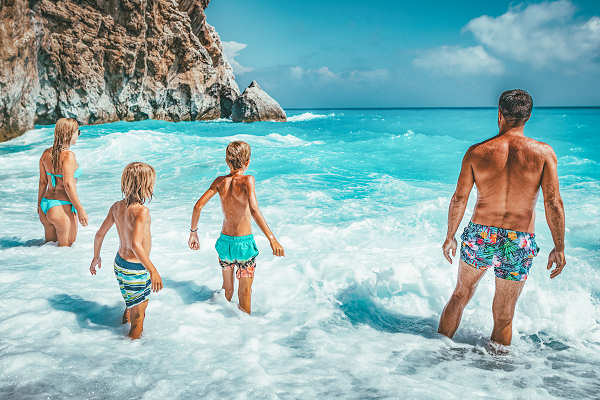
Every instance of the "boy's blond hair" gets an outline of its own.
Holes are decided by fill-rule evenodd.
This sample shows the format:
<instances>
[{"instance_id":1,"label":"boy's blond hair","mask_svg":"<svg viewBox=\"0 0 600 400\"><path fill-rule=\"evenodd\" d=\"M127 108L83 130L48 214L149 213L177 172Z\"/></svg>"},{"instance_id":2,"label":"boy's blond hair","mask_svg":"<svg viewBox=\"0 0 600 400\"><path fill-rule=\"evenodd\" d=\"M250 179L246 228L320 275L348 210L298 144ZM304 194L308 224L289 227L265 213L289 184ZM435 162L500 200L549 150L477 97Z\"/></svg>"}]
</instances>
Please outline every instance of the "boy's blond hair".
<instances>
[{"instance_id":1,"label":"boy's blond hair","mask_svg":"<svg viewBox=\"0 0 600 400\"><path fill-rule=\"evenodd\" d=\"M241 141L233 141L227 146L226 153L226 162L232 169L237 170L243 168L250 159L251 154L251 150L249 144L245 142Z\"/></svg>"},{"instance_id":2,"label":"boy's blond hair","mask_svg":"<svg viewBox=\"0 0 600 400\"><path fill-rule=\"evenodd\" d=\"M127 206L136 203L144 204L148 199L148 201L152 199L156 175L154 168L148 164L141 162L132 162L125 167L122 174L121 185L121 189Z\"/></svg>"},{"instance_id":3,"label":"boy's blond hair","mask_svg":"<svg viewBox=\"0 0 600 400\"><path fill-rule=\"evenodd\" d=\"M54 142L52 147L51 156L54 173L59 173L61 169L59 163L60 153L69 146L73 135L78 131L79 127L78 122L72 118L60 118L56 123L54 131Z\"/></svg>"}]
</instances>

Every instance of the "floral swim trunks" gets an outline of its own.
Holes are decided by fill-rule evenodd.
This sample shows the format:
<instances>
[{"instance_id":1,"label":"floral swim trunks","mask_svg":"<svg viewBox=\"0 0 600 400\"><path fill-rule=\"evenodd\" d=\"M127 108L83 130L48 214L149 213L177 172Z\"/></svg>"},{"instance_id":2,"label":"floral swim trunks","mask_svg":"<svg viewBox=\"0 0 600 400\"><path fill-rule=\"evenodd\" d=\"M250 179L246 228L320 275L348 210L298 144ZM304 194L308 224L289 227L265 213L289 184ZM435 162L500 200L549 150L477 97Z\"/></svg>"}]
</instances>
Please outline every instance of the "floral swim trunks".
<instances>
[{"instance_id":1,"label":"floral swim trunks","mask_svg":"<svg viewBox=\"0 0 600 400\"><path fill-rule=\"evenodd\" d=\"M461 236L461 258L464 262L477 269L485 270L493 265L496 277L507 280L518 281L526 281L534 257L540 252L535 240L535 234L482 225L470 222Z\"/></svg>"}]
</instances>

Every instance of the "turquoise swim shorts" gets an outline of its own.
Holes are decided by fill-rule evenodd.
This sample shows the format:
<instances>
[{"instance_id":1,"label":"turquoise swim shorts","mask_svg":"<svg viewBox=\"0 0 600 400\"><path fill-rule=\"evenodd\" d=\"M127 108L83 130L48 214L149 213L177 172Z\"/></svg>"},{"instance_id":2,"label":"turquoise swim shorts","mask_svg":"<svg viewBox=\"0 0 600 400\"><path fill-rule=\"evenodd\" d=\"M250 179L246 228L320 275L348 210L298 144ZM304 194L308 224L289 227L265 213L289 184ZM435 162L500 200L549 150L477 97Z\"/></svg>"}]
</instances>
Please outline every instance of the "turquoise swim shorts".
<instances>
[{"instance_id":1,"label":"turquoise swim shorts","mask_svg":"<svg viewBox=\"0 0 600 400\"><path fill-rule=\"evenodd\" d=\"M256 257L259 253L258 249L254 240L253 235L239 236L231 236L221 233L221 234L215 245L215 248L221 261L228 263L243 263Z\"/></svg>"}]
</instances>

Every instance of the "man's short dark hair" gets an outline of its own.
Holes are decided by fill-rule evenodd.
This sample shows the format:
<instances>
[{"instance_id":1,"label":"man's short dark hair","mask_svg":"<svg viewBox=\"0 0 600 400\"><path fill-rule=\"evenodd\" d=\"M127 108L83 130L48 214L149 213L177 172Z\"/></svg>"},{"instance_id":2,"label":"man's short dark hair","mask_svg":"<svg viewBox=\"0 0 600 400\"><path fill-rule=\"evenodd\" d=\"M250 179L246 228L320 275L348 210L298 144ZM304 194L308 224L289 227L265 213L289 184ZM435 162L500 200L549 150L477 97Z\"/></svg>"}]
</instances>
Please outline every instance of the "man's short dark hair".
<instances>
[{"instance_id":1,"label":"man's short dark hair","mask_svg":"<svg viewBox=\"0 0 600 400\"><path fill-rule=\"evenodd\" d=\"M529 118L531 114L533 103L532 97L525 90L517 89L509 90L502 93L499 100L499 109L505 119L510 123L516 125L524 124Z\"/></svg>"}]
</instances>

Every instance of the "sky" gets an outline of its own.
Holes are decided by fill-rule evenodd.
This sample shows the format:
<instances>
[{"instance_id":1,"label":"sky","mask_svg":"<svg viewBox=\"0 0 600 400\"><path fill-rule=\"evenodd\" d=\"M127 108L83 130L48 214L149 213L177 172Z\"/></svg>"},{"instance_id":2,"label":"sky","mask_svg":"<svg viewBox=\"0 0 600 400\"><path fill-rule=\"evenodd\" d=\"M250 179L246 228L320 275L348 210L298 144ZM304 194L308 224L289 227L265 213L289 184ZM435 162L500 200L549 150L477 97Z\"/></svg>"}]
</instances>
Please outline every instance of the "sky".
<instances>
[{"instance_id":1,"label":"sky","mask_svg":"<svg viewBox=\"0 0 600 400\"><path fill-rule=\"evenodd\" d=\"M212 0L206 10L207 20L220 34L226 56L233 68L241 91L254 79L285 108L386 107L453 107L494 106L502 90L517 88L529 90L536 106L600 106L600 0L508 1L422 0L415 2L372 0L368 1L302 0Z\"/></svg>"}]
</instances>

